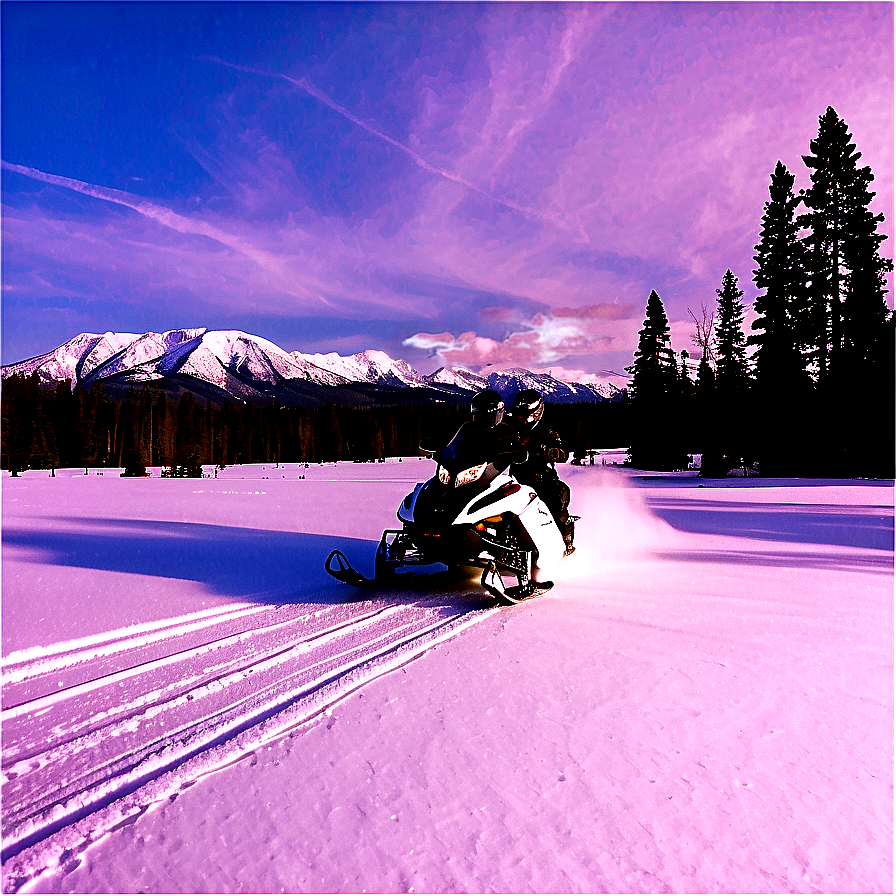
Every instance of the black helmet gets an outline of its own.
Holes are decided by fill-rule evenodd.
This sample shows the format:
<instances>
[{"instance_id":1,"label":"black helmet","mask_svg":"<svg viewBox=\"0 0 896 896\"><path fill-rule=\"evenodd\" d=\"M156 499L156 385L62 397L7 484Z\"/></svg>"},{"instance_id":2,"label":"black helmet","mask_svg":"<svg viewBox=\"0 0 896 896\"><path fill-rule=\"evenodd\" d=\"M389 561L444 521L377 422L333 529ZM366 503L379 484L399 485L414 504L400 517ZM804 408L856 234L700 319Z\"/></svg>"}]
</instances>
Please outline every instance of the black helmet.
<instances>
[{"instance_id":1,"label":"black helmet","mask_svg":"<svg viewBox=\"0 0 896 896\"><path fill-rule=\"evenodd\" d=\"M471 401L472 420L485 422L490 426L494 426L501 422L504 414L505 403L495 390L487 389L476 394Z\"/></svg>"},{"instance_id":2,"label":"black helmet","mask_svg":"<svg viewBox=\"0 0 896 896\"><path fill-rule=\"evenodd\" d=\"M532 388L518 392L510 412L518 424L531 429L540 421L544 413L544 401L540 393Z\"/></svg>"}]
</instances>

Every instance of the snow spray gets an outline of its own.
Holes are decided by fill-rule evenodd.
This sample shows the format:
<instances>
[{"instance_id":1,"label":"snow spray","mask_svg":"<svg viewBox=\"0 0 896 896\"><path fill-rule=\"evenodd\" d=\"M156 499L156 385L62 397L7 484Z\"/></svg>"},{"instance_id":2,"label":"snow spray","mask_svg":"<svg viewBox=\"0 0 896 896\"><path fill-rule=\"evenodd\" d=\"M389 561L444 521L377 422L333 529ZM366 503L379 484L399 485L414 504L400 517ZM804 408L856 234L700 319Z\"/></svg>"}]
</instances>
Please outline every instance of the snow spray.
<instances>
[{"instance_id":1,"label":"snow spray","mask_svg":"<svg viewBox=\"0 0 896 896\"><path fill-rule=\"evenodd\" d=\"M571 490L570 513L580 516L575 529L576 553L561 565L568 568L570 577L590 576L608 567L644 558L668 545L674 538L674 530L650 509L641 490L632 484L625 473L603 467L578 469L567 467L560 471ZM566 578L565 570L559 573L558 578Z\"/></svg>"}]
</instances>

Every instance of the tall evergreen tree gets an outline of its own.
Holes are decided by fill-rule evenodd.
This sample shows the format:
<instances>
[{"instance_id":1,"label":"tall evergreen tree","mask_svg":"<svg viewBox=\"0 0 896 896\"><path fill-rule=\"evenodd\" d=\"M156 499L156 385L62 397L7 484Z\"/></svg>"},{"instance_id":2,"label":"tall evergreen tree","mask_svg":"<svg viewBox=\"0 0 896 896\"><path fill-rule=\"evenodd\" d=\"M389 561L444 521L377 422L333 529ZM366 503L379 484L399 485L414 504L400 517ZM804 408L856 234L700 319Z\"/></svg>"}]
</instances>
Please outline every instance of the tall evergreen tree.
<instances>
[{"instance_id":1,"label":"tall evergreen tree","mask_svg":"<svg viewBox=\"0 0 896 896\"><path fill-rule=\"evenodd\" d=\"M702 424L702 455L701 472L705 475L714 477L726 475L730 469L752 459L753 450L748 442L746 422L749 380L749 372L746 351L746 337L743 328L745 310L741 300L743 293L734 274L728 269L722 279L721 289L716 290L718 309L713 337L716 353L716 365L714 373L705 357L698 372L698 414Z\"/></svg>"},{"instance_id":2,"label":"tall evergreen tree","mask_svg":"<svg viewBox=\"0 0 896 896\"><path fill-rule=\"evenodd\" d=\"M770 201L766 203L759 242L754 259L757 264L753 279L757 287L764 292L753 303L758 318L752 322L752 329L760 331L746 341L758 347L754 359L757 384L765 397L771 393L795 389L806 380L804 353L811 349L811 339L804 330L808 302L804 246L799 237L797 210L802 200L793 193L795 176L779 161L771 178L769 189Z\"/></svg>"},{"instance_id":3,"label":"tall evergreen tree","mask_svg":"<svg viewBox=\"0 0 896 896\"><path fill-rule=\"evenodd\" d=\"M668 319L660 297L652 290L648 300L644 324L639 334L639 344L634 356L634 364L626 369L633 374L630 383L635 420L632 429L632 442L629 454L629 462L636 467L661 470L680 469L687 465L680 393L680 374L671 345Z\"/></svg>"},{"instance_id":4,"label":"tall evergreen tree","mask_svg":"<svg viewBox=\"0 0 896 896\"><path fill-rule=\"evenodd\" d=\"M669 322L662 302L656 291L651 291L647 305L645 321L639 335L639 344L634 356L634 364L627 369L632 375L629 387L633 399L651 402L661 399L674 389L678 374L674 353L671 347Z\"/></svg>"},{"instance_id":5,"label":"tall evergreen tree","mask_svg":"<svg viewBox=\"0 0 896 896\"><path fill-rule=\"evenodd\" d=\"M761 472L770 475L806 475L808 456L805 445L811 430L816 427L812 386L808 368L817 357L815 333L820 329L813 321L809 299L806 246L801 239L797 213L803 199L794 193L794 175L779 161L772 175L759 241L754 259L758 265L752 275L756 286L763 291L753 303L757 316L751 328L758 331L746 341L757 346L754 361L753 413L761 416L764 424L753 428L753 448Z\"/></svg>"},{"instance_id":6,"label":"tall evergreen tree","mask_svg":"<svg viewBox=\"0 0 896 896\"><path fill-rule=\"evenodd\" d=\"M744 292L738 288L738 281L731 271L727 270L722 280L721 288L715 291L718 297L718 317L716 325L715 340L717 351L716 376L716 387L722 399L738 400L743 394L747 386L749 377L746 350L746 338L743 328L745 310L741 300Z\"/></svg>"},{"instance_id":7,"label":"tall evergreen tree","mask_svg":"<svg viewBox=\"0 0 896 896\"><path fill-rule=\"evenodd\" d=\"M808 210L798 221L805 227L812 313L806 318L812 322L820 405L826 408L827 421L822 446L842 475L893 475L894 356L892 315L886 305L885 274L893 269L892 262L880 256L880 246L885 236L877 232L884 215L871 213L870 204L875 194L869 188L873 178L870 167L858 167L860 156L845 123L830 106L820 118L817 138L810 143L811 154L802 158L811 172L811 187L802 195Z\"/></svg>"},{"instance_id":8,"label":"tall evergreen tree","mask_svg":"<svg viewBox=\"0 0 896 896\"><path fill-rule=\"evenodd\" d=\"M892 269L892 262L879 256L879 247L885 236L876 231L884 215L875 215L868 209L875 194L868 189L874 178L869 167L858 168L860 156L845 122L830 105L819 121L818 135L810 144L811 153L802 157L810 171L811 187L801 195L808 210L798 222L809 231L805 239L811 290L813 333L816 351L818 379L823 383L831 375L835 385L850 366L867 358L869 344L874 344L888 319L885 295L884 274Z\"/></svg>"}]
</instances>

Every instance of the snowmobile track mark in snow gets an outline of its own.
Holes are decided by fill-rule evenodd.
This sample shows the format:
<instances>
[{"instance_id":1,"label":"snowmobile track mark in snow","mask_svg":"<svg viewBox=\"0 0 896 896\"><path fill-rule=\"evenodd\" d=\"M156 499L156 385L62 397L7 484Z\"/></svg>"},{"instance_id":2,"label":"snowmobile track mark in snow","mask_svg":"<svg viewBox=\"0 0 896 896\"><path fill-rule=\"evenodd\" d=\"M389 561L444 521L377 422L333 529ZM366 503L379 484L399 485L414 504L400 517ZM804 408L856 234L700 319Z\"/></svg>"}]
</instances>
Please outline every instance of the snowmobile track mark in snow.
<instances>
[{"instance_id":1,"label":"snowmobile track mark in snow","mask_svg":"<svg viewBox=\"0 0 896 896\"><path fill-rule=\"evenodd\" d=\"M381 601L331 605L323 609L293 606L271 607L243 617L257 626L234 633L223 619L220 628L206 624L199 644L166 626L158 631L148 660L144 641L116 651L118 671L105 672L107 661L70 666L63 651L56 656L57 670L76 670L76 682L56 693L44 693L4 711L3 824L4 889L16 888L57 862L60 841L76 852L105 834L140 807L150 806L306 722L360 686L419 657L436 644L493 612L493 608L476 609L429 598L398 604Z\"/></svg>"}]
</instances>

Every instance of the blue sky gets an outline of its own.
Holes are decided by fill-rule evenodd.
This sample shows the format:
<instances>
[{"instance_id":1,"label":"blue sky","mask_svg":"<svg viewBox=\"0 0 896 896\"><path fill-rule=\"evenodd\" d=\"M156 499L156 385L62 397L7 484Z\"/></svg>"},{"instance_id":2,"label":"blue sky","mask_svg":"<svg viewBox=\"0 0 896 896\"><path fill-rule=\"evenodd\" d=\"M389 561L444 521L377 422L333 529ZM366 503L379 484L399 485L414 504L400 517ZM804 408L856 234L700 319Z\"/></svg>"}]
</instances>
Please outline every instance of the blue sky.
<instances>
[{"instance_id":1,"label":"blue sky","mask_svg":"<svg viewBox=\"0 0 896 896\"><path fill-rule=\"evenodd\" d=\"M676 350L693 349L691 312L713 304L723 274L731 267L751 304L753 259L770 174L779 158L807 185L802 158L828 104L844 118L875 177L875 210L885 212L885 255L893 253L893 7L890 3L356 4L228 3L2 3L3 362L7 363L45 352L81 332L136 332L198 326L246 330L292 350L353 352L376 347L427 372L447 362L477 369L518 365L602 377L631 363L649 292L655 288L667 308Z\"/></svg>"}]
</instances>

